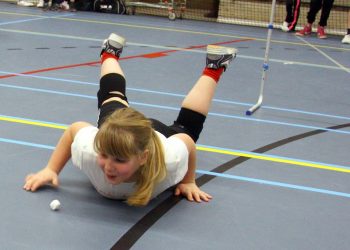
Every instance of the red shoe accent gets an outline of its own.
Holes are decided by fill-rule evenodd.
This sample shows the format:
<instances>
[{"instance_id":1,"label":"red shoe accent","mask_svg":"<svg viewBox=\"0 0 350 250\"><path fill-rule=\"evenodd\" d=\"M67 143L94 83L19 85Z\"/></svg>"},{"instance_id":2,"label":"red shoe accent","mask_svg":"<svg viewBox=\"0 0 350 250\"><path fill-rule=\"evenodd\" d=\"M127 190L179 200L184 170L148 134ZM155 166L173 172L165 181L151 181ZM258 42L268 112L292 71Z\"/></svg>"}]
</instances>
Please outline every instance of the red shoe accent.
<instances>
[{"instance_id":1,"label":"red shoe accent","mask_svg":"<svg viewBox=\"0 0 350 250\"><path fill-rule=\"evenodd\" d=\"M310 35L312 31L312 26L310 24L306 24L308 25L305 25L303 29L296 33L297 36L301 36Z\"/></svg>"},{"instance_id":2,"label":"red shoe accent","mask_svg":"<svg viewBox=\"0 0 350 250\"><path fill-rule=\"evenodd\" d=\"M322 39L326 39L327 37L326 33L325 32L325 28L321 26L318 26L317 30L317 34L318 38Z\"/></svg>"}]
</instances>

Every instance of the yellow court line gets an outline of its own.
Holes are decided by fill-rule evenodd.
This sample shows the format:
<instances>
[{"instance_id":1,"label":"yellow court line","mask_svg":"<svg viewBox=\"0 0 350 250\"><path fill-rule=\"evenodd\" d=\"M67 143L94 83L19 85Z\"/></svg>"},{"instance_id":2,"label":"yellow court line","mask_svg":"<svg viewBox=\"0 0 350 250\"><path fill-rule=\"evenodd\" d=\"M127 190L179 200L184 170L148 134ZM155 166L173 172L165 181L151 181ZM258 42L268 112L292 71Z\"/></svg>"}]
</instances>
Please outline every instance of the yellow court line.
<instances>
[{"instance_id":1,"label":"yellow court line","mask_svg":"<svg viewBox=\"0 0 350 250\"><path fill-rule=\"evenodd\" d=\"M244 153L231 150L218 149L200 146L196 146L197 150L202 151L215 153L227 155L231 155L255 159L282 163L300 166L327 170L339 172L350 173L350 169L348 169L321 164L314 163L294 160L268 156L260 155L256 154ZM59 125L55 124L36 121L27 120L25 119L15 118L0 116L0 121L5 121L10 122L30 125L44 127L59 129L65 130L69 126L63 125Z\"/></svg>"},{"instance_id":2,"label":"yellow court line","mask_svg":"<svg viewBox=\"0 0 350 250\"><path fill-rule=\"evenodd\" d=\"M197 149L203 151L222 154L238 156L255 159L263 160L267 161L276 162L300 166L314 168L327 170L339 172L350 173L350 169L341 168L339 167L335 167L324 164L319 164L310 162L298 161L294 160L275 157L266 156L262 155L245 153L228 150L216 149L198 146L197 145Z\"/></svg>"},{"instance_id":3,"label":"yellow court line","mask_svg":"<svg viewBox=\"0 0 350 250\"><path fill-rule=\"evenodd\" d=\"M45 17L42 15L31 14L23 13L7 12L0 11L0 14L11 15L25 16L38 17Z\"/></svg>"},{"instance_id":4,"label":"yellow court line","mask_svg":"<svg viewBox=\"0 0 350 250\"><path fill-rule=\"evenodd\" d=\"M0 116L0 121L4 121L16 123L31 125L35 126L46 127L50 128L61 129L65 130L68 127L64 125L59 125L55 124L40 122L36 121L24 120L26 119L13 118Z\"/></svg>"},{"instance_id":5,"label":"yellow court line","mask_svg":"<svg viewBox=\"0 0 350 250\"><path fill-rule=\"evenodd\" d=\"M94 20L86 19L79 19L64 17L50 17L58 20L64 20L78 22L93 23L107 25L127 27L152 30L165 31L183 33L212 36L221 37L233 38L244 39L250 39L253 41L258 41L265 42L266 39L250 37L242 36L236 36L224 34L204 32L189 30L178 29L152 26L141 25L121 23ZM292 42L276 40L272 40L270 41L274 43L287 44L301 46L307 46L306 44L297 42ZM350 49L323 45L314 45L319 48L324 48L345 51L350 51ZM29 16L43 17L43 15L36 15L20 13L10 12L1 12L0 10L0 14L16 15Z\"/></svg>"}]
</instances>

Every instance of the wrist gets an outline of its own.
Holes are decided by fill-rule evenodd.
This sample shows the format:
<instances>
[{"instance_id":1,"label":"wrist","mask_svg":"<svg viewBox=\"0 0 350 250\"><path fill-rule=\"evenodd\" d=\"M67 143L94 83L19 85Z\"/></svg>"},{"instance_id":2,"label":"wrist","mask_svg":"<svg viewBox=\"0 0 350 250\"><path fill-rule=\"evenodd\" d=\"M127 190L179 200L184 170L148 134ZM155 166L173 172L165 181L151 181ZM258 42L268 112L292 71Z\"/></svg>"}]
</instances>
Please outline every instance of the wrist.
<instances>
[{"instance_id":1,"label":"wrist","mask_svg":"<svg viewBox=\"0 0 350 250\"><path fill-rule=\"evenodd\" d=\"M195 180L193 179L184 179L178 184L195 184Z\"/></svg>"},{"instance_id":2,"label":"wrist","mask_svg":"<svg viewBox=\"0 0 350 250\"><path fill-rule=\"evenodd\" d=\"M53 167L49 165L48 164L45 168L45 169L50 171L53 172L58 175L59 172Z\"/></svg>"}]
</instances>

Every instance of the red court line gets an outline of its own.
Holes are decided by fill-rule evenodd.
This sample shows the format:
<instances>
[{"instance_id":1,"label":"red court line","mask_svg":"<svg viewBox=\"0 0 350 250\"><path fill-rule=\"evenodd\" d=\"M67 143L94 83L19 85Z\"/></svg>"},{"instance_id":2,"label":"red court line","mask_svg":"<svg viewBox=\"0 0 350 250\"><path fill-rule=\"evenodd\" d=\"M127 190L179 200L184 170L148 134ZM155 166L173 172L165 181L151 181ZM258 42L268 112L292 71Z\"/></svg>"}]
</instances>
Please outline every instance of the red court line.
<instances>
[{"instance_id":1,"label":"red court line","mask_svg":"<svg viewBox=\"0 0 350 250\"><path fill-rule=\"evenodd\" d=\"M200 45L190 46L186 48L184 48L180 50L169 50L158 52L153 53L142 56L140 57L151 58L155 58L158 53L160 57L161 56L165 56L163 55L167 53L172 53L174 52L190 50L193 49L204 48L209 44L203 44L205 45ZM233 43L240 42L248 41L256 39L248 38L247 39L233 40L222 42L215 43L211 43L211 45L221 45ZM152 55L152 57L149 57L149 55Z\"/></svg>"},{"instance_id":2,"label":"red court line","mask_svg":"<svg viewBox=\"0 0 350 250\"><path fill-rule=\"evenodd\" d=\"M86 63L77 64L62 66L47 68L36 70L20 73L18 74L24 74L24 75L37 73L42 72L44 72L56 70L70 68L76 67L85 66L97 63L95 62L90 62ZM0 76L0 79L8 78L17 76L19 75L13 74L10 74L6 75Z\"/></svg>"},{"instance_id":3,"label":"red court line","mask_svg":"<svg viewBox=\"0 0 350 250\"><path fill-rule=\"evenodd\" d=\"M167 56L168 53L172 53L180 51L202 48L206 48L207 44L203 45L200 45L192 46L178 50L167 50L158 52L154 52L150 53L131 56L125 57L120 58L120 60L125 60L137 58L146 58L151 59L160 57ZM77 67L86 66L90 66L101 63L99 62L101 61L92 61L94 62L89 62L77 64L53 67L41 69L19 73L21 75L28 75L36 73L45 72L64 69ZM254 40L255 39L241 39L239 40L233 40L222 42L215 43L211 43L211 44L216 45L221 45L239 42ZM17 74L10 74L6 75L0 76L0 79L3 79L18 76Z\"/></svg>"},{"instance_id":4,"label":"red court line","mask_svg":"<svg viewBox=\"0 0 350 250\"><path fill-rule=\"evenodd\" d=\"M156 53L152 53L141 56L144 58L150 58L148 59L156 58L160 57L167 56L167 53L161 52L154 52Z\"/></svg>"},{"instance_id":5,"label":"red court line","mask_svg":"<svg viewBox=\"0 0 350 250\"><path fill-rule=\"evenodd\" d=\"M229 41L214 43L210 43L213 45L222 45L234 43L247 41L256 40L252 38L246 38L248 39L244 39L234 40ZM188 49L203 48L207 46L207 44L205 45L192 46L188 47Z\"/></svg>"},{"instance_id":6,"label":"red court line","mask_svg":"<svg viewBox=\"0 0 350 250\"><path fill-rule=\"evenodd\" d=\"M100 61L93 61L95 62L90 62L78 64L67 65L41 69L37 70L29 71L21 73L18 74L27 75L41 72L45 72L57 70L71 68L85 66L89 66L94 65L100 63ZM0 76L0 79L8 78L18 76L17 74L10 74L6 75ZM134 58L140 57L140 55L135 55L137 56L131 56L122 58L119 60L122 60Z\"/></svg>"}]
</instances>

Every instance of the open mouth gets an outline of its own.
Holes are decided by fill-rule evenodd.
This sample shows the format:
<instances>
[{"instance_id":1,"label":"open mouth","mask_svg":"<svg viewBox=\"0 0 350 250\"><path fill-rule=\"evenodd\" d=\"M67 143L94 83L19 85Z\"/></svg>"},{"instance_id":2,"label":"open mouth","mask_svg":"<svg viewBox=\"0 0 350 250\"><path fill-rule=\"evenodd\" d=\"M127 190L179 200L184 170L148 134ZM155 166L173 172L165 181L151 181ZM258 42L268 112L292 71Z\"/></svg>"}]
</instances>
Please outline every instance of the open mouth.
<instances>
[{"instance_id":1,"label":"open mouth","mask_svg":"<svg viewBox=\"0 0 350 250\"><path fill-rule=\"evenodd\" d=\"M117 177L118 176L114 175L105 174L105 175L107 179L107 180L112 181L114 181Z\"/></svg>"}]
</instances>

